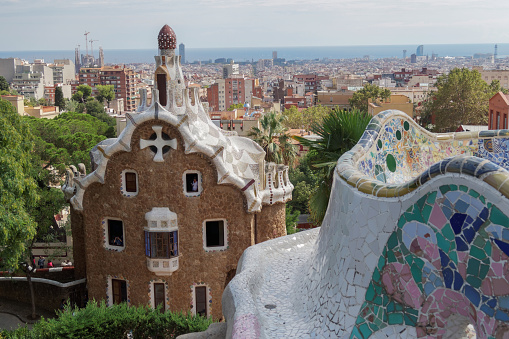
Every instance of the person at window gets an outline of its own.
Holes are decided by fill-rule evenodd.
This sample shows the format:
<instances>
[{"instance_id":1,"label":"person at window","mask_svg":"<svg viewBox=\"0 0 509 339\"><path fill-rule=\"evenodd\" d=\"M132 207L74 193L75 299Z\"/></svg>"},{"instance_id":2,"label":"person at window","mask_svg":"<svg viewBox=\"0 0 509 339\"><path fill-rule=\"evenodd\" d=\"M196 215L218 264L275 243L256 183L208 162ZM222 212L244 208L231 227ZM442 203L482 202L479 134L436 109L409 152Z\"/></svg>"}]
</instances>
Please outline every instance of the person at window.
<instances>
[{"instance_id":1,"label":"person at window","mask_svg":"<svg viewBox=\"0 0 509 339\"><path fill-rule=\"evenodd\" d=\"M113 241L113 245L118 246L122 246L123 243L121 238L117 236Z\"/></svg>"},{"instance_id":2,"label":"person at window","mask_svg":"<svg viewBox=\"0 0 509 339\"><path fill-rule=\"evenodd\" d=\"M196 176L193 180L192 185L192 191L194 192L198 192L198 182Z\"/></svg>"},{"instance_id":3,"label":"person at window","mask_svg":"<svg viewBox=\"0 0 509 339\"><path fill-rule=\"evenodd\" d=\"M41 256L38 261L38 264L40 269L44 268L45 259Z\"/></svg>"}]
</instances>

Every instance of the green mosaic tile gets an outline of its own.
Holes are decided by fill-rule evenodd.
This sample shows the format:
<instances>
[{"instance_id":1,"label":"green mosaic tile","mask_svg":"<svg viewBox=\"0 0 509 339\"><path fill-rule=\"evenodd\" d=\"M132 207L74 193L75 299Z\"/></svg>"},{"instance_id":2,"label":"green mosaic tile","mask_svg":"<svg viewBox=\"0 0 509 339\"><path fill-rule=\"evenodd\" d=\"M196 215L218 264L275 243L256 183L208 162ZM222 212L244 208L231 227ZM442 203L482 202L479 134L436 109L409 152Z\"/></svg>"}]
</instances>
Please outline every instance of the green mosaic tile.
<instances>
[{"instance_id":1,"label":"green mosaic tile","mask_svg":"<svg viewBox=\"0 0 509 339\"><path fill-rule=\"evenodd\" d=\"M394 172L396 171L397 165L395 157L391 154L387 154L386 160L386 164L389 171Z\"/></svg>"},{"instance_id":2,"label":"green mosaic tile","mask_svg":"<svg viewBox=\"0 0 509 339\"><path fill-rule=\"evenodd\" d=\"M378 304L376 305L381 305L383 300L381 296L378 295L373 301L373 303Z\"/></svg>"},{"instance_id":3,"label":"green mosaic tile","mask_svg":"<svg viewBox=\"0 0 509 339\"><path fill-rule=\"evenodd\" d=\"M407 132L409 130L410 126L408 121L404 121L404 128Z\"/></svg>"},{"instance_id":4,"label":"green mosaic tile","mask_svg":"<svg viewBox=\"0 0 509 339\"><path fill-rule=\"evenodd\" d=\"M387 244L388 249L391 250L398 245L397 233L393 233L389 238Z\"/></svg>"},{"instance_id":5,"label":"green mosaic tile","mask_svg":"<svg viewBox=\"0 0 509 339\"><path fill-rule=\"evenodd\" d=\"M406 311L409 314L416 317L417 319L417 317L419 313L420 312L416 309L411 308L407 308Z\"/></svg>"},{"instance_id":6,"label":"green mosaic tile","mask_svg":"<svg viewBox=\"0 0 509 339\"><path fill-rule=\"evenodd\" d=\"M373 331L371 332L375 332L379 330L379 327L373 322L369 323L368 324L369 328Z\"/></svg>"},{"instance_id":7,"label":"green mosaic tile","mask_svg":"<svg viewBox=\"0 0 509 339\"><path fill-rule=\"evenodd\" d=\"M370 283L366 292L365 300L366 299L368 301L372 301L374 299L375 295L375 291L372 283Z\"/></svg>"},{"instance_id":8,"label":"green mosaic tile","mask_svg":"<svg viewBox=\"0 0 509 339\"><path fill-rule=\"evenodd\" d=\"M458 260L457 253L456 251L452 251L448 253L450 259L457 265L458 265Z\"/></svg>"},{"instance_id":9,"label":"green mosaic tile","mask_svg":"<svg viewBox=\"0 0 509 339\"><path fill-rule=\"evenodd\" d=\"M428 195L426 200L428 204L434 205L433 204L435 203L437 192L435 191L429 194Z\"/></svg>"},{"instance_id":10,"label":"green mosaic tile","mask_svg":"<svg viewBox=\"0 0 509 339\"><path fill-rule=\"evenodd\" d=\"M405 258L406 261L409 266L411 266L413 263L413 255L406 255Z\"/></svg>"},{"instance_id":11,"label":"green mosaic tile","mask_svg":"<svg viewBox=\"0 0 509 339\"><path fill-rule=\"evenodd\" d=\"M447 225L446 223L442 229L442 233L445 237L447 239L450 241L454 241L455 236L453 231L452 228L448 222Z\"/></svg>"},{"instance_id":12,"label":"green mosaic tile","mask_svg":"<svg viewBox=\"0 0 509 339\"><path fill-rule=\"evenodd\" d=\"M491 209L491 211L489 219L495 224L501 225L507 227L509 227L509 217L508 217L503 213L495 206Z\"/></svg>"},{"instance_id":13,"label":"green mosaic tile","mask_svg":"<svg viewBox=\"0 0 509 339\"><path fill-rule=\"evenodd\" d=\"M480 232L479 232L481 236L479 236L475 237L474 242L473 240L473 245L474 245L480 248L484 247L485 243L486 243L482 233ZM475 246L471 247L473 248Z\"/></svg>"},{"instance_id":14,"label":"green mosaic tile","mask_svg":"<svg viewBox=\"0 0 509 339\"><path fill-rule=\"evenodd\" d=\"M357 327L354 327L352 331L352 333L350 337L350 339L364 339L360 333Z\"/></svg>"},{"instance_id":15,"label":"green mosaic tile","mask_svg":"<svg viewBox=\"0 0 509 339\"><path fill-rule=\"evenodd\" d=\"M396 257L393 252L388 252L387 257L387 262L389 263L398 262L398 261Z\"/></svg>"},{"instance_id":16,"label":"green mosaic tile","mask_svg":"<svg viewBox=\"0 0 509 339\"><path fill-rule=\"evenodd\" d=\"M411 267L411 272L413 277L416 282L421 282L422 280L422 267L420 267L416 265L417 261L416 259L416 263L414 263Z\"/></svg>"},{"instance_id":17,"label":"green mosaic tile","mask_svg":"<svg viewBox=\"0 0 509 339\"><path fill-rule=\"evenodd\" d=\"M422 215L424 219L424 222L427 223L429 219L429 217L432 211L432 207L429 205L425 205L422 210Z\"/></svg>"},{"instance_id":18,"label":"green mosaic tile","mask_svg":"<svg viewBox=\"0 0 509 339\"><path fill-rule=\"evenodd\" d=\"M443 195L449 191L451 190L449 186L441 186L439 189Z\"/></svg>"},{"instance_id":19,"label":"green mosaic tile","mask_svg":"<svg viewBox=\"0 0 509 339\"><path fill-rule=\"evenodd\" d=\"M486 244L484 248L484 249L489 257L493 256L492 255L492 246L491 242L486 242Z\"/></svg>"},{"instance_id":20,"label":"green mosaic tile","mask_svg":"<svg viewBox=\"0 0 509 339\"><path fill-rule=\"evenodd\" d=\"M470 255L480 260L482 260L487 257L485 251L475 246L471 246L470 253Z\"/></svg>"},{"instance_id":21,"label":"green mosaic tile","mask_svg":"<svg viewBox=\"0 0 509 339\"><path fill-rule=\"evenodd\" d=\"M468 191L468 187L463 185L460 185L459 188L460 191L466 192Z\"/></svg>"},{"instance_id":22,"label":"green mosaic tile","mask_svg":"<svg viewBox=\"0 0 509 339\"><path fill-rule=\"evenodd\" d=\"M480 262L481 261L471 258L468 260L467 267L467 274L475 275L476 276L479 274Z\"/></svg>"},{"instance_id":23,"label":"green mosaic tile","mask_svg":"<svg viewBox=\"0 0 509 339\"><path fill-rule=\"evenodd\" d=\"M387 257L386 250L385 248L384 251L383 255L379 258L378 263L378 269L381 271L385 265L386 261L385 260L386 255Z\"/></svg>"},{"instance_id":24,"label":"green mosaic tile","mask_svg":"<svg viewBox=\"0 0 509 339\"><path fill-rule=\"evenodd\" d=\"M417 317L414 316L410 314L406 313L404 315L404 321L405 325L412 326L416 326L417 322Z\"/></svg>"},{"instance_id":25,"label":"green mosaic tile","mask_svg":"<svg viewBox=\"0 0 509 339\"><path fill-rule=\"evenodd\" d=\"M480 267L479 277L480 279L484 279L487 275L489 271L490 267L489 264L484 264L484 262L483 263Z\"/></svg>"},{"instance_id":26,"label":"green mosaic tile","mask_svg":"<svg viewBox=\"0 0 509 339\"><path fill-rule=\"evenodd\" d=\"M456 185L450 184L452 185L449 185L451 191L456 191L458 190L458 186Z\"/></svg>"},{"instance_id":27,"label":"green mosaic tile","mask_svg":"<svg viewBox=\"0 0 509 339\"><path fill-rule=\"evenodd\" d=\"M391 325L399 324L403 324L403 315L400 313L390 313L388 316L388 323Z\"/></svg>"},{"instance_id":28,"label":"green mosaic tile","mask_svg":"<svg viewBox=\"0 0 509 339\"><path fill-rule=\"evenodd\" d=\"M387 305L387 312L394 312L395 308L395 303L396 302L392 301Z\"/></svg>"},{"instance_id":29,"label":"green mosaic tile","mask_svg":"<svg viewBox=\"0 0 509 339\"><path fill-rule=\"evenodd\" d=\"M468 276L467 276L466 280L472 287L476 288L480 288L482 283L482 281L478 278L474 276L470 275Z\"/></svg>"},{"instance_id":30,"label":"green mosaic tile","mask_svg":"<svg viewBox=\"0 0 509 339\"><path fill-rule=\"evenodd\" d=\"M470 190L468 194L475 198L478 198L480 195L477 191L473 190Z\"/></svg>"},{"instance_id":31,"label":"green mosaic tile","mask_svg":"<svg viewBox=\"0 0 509 339\"><path fill-rule=\"evenodd\" d=\"M437 235L436 233L437 239L437 244L440 249L446 253L448 253L450 245L450 242L445 239L442 235L443 234L438 233Z\"/></svg>"},{"instance_id":32,"label":"green mosaic tile","mask_svg":"<svg viewBox=\"0 0 509 339\"><path fill-rule=\"evenodd\" d=\"M486 200L485 200L484 196L481 195L479 198L480 201L484 204L486 204Z\"/></svg>"},{"instance_id":33,"label":"green mosaic tile","mask_svg":"<svg viewBox=\"0 0 509 339\"><path fill-rule=\"evenodd\" d=\"M359 326L359 329L364 339L365 338L369 338L367 337L371 336L372 332L367 324L363 324Z\"/></svg>"},{"instance_id":34,"label":"green mosaic tile","mask_svg":"<svg viewBox=\"0 0 509 339\"><path fill-rule=\"evenodd\" d=\"M377 282L379 281L381 276L380 277L380 273L378 269L376 268L375 268L372 278L373 280Z\"/></svg>"}]
</instances>

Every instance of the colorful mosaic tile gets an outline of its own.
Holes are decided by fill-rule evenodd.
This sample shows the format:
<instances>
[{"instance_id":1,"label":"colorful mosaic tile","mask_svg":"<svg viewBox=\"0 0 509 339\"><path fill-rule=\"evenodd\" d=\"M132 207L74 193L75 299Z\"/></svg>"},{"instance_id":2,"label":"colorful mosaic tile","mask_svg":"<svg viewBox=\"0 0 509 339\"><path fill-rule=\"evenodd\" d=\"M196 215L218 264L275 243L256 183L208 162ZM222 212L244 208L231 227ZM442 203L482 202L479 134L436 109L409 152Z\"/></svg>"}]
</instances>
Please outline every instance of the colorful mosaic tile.
<instances>
[{"instance_id":1,"label":"colorful mosaic tile","mask_svg":"<svg viewBox=\"0 0 509 339\"><path fill-rule=\"evenodd\" d=\"M478 333L493 334L498 325L509 320L509 287L507 269L509 265L509 217L474 190L470 190L465 186L445 185L421 198L400 217L397 230L391 235L372 277L351 338L368 338L373 333L389 325L401 324L417 327L417 337L445 335L446 325L451 314L460 314L469 323L474 324Z\"/></svg>"}]
</instances>

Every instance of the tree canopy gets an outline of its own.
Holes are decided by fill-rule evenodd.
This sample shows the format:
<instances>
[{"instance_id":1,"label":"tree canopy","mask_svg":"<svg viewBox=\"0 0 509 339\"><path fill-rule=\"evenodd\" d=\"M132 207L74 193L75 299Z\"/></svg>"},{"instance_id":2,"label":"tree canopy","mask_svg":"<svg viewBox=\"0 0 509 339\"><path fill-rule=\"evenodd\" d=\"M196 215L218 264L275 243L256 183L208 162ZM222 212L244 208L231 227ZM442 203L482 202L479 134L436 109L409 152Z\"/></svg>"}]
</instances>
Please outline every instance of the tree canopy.
<instances>
[{"instance_id":1,"label":"tree canopy","mask_svg":"<svg viewBox=\"0 0 509 339\"><path fill-rule=\"evenodd\" d=\"M309 147L310 151L309 160L311 167L318 176L316 185L310 197L309 204L311 215L315 222L321 223L325 215L331 191L333 178L334 169L338 160L341 155L352 148L358 141L363 134L365 129L372 117L366 113L356 110L352 111L334 110L323 119L322 123L312 125L310 130L321 138L315 140L311 140L301 137L293 137L303 145Z\"/></svg>"},{"instance_id":2,"label":"tree canopy","mask_svg":"<svg viewBox=\"0 0 509 339\"><path fill-rule=\"evenodd\" d=\"M229 108L226 110L231 111L232 111L236 109L240 109L244 108L244 105L241 103L237 103L239 104L231 104Z\"/></svg>"},{"instance_id":3,"label":"tree canopy","mask_svg":"<svg viewBox=\"0 0 509 339\"><path fill-rule=\"evenodd\" d=\"M57 86L55 89L55 106L58 106L61 112L62 111L65 109L65 102L63 92L61 87Z\"/></svg>"},{"instance_id":4,"label":"tree canopy","mask_svg":"<svg viewBox=\"0 0 509 339\"><path fill-rule=\"evenodd\" d=\"M426 124L430 122L431 116L435 117L436 130L440 131L445 130L455 130L460 124L477 125L487 125L488 119L489 99L501 89L498 81L493 82L489 85L483 80L480 73L476 70L470 70L466 68L455 68L448 73L438 77L436 83L437 91L430 93L428 98L424 105L424 110L421 124Z\"/></svg>"},{"instance_id":5,"label":"tree canopy","mask_svg":"<svg viewBox=\"0 0 509 339\"><path fill-rule=\"evenodd\" d=\"M82 84L76 87L76 93L72 95L72 99L75 101L80 102L86 102L87 98L90 97L90 96L92 92L92 88L89 86L85 84Z\"/></svg>"},{"instance_id":6,"label":"tree canopy","mask_svg":"<svg viewBox=\"0 0 509 339\"><path fill-rule=\"evenodd\" d=\"M115 98L114 86L112 85L97 85L96 88L98 92L96 96L96 99L101 103L105 102L106 100L109 105L109 102Z\"/></svg>"},{"instance_id":7,"label":"tree canopy","mask_svg":"<svg viewBox=\"0 0 509 339\"><path fill-rule=\"evenodd\" d=\"M361 111L367 112L368 108L369 100L375 101L378 99L382 99L382 100L386 99L390 97L391 93L389 89L383 89L376 85L370 84L366 84L362 89L355 92L352 97L349 101L350 106L354 109L357 109Z\"/></svg>"},{"instance_id":8,"label":"tree canopy","mask_svg":"<svg viewBox=\"0 0 509 339\"><path fill-rule=\"evenodd\" d=\"M30 213L39 199L36 182L31 176L31 154L33 147L33 138L28 126L16 112L14 108L9 102L0 99L0 221L0 259L4 268L16 268L25 251L27 241L35 236L36 224Z\"/></svg>"},{"instance_id":9,"label":"tree canopy","mask_svg":"<svg viewBox=\"0 0 509 339\"><path fill-rule=\"evenodd\" d=\"M266 153L265 158L266 161L281 164L291 165L296 157L296 151L294 145L291 143L290 138L286 133L287 130L283 124L285 117L275 112L265 113L265 115L259 119L260 128L254 127L248 134L252 139L262 147Z\"/></svg>"},{"instance_id":10,"label":"tree canopy","mask_svg":"<svg viewBox=\"0 0 509 339\"><path fill-rule=\"evenodd\" d=\"M333 109L320 105L316 105L299 111L295 106L291 106L289 109L285 109L283 113L285 117L284 124L287 128L298 129L304 129L308 130L315 123L319 124Z\"/></svg>"},{"instance_id":11,"label":"tree canopy","mask_svg":"<svg viewBox=\"0 0 509 339\"><path fill-rule=\"evenodd\" d=\"M5 78L2 76L0 76L0 91L9 91L9 85Z\"/></svg>"}]
</instances>

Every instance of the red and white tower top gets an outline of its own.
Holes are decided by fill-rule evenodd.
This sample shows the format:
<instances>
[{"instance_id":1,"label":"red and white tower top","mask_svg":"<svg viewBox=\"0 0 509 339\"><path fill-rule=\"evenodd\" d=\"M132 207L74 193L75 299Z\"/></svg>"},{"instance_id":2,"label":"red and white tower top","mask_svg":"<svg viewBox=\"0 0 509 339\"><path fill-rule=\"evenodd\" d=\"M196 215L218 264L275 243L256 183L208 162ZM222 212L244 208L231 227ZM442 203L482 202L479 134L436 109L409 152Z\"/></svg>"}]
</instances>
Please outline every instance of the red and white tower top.
<instances>
[{"instance_id":1,"label":"red and white tower top","mask_svg":"<svg viewBox=\"0 0 509 339\"><path fill-rule=\"evenodd\" d=\"M166 24L162 28L159 33L158 38L158 45L160 50L165 50L169 49L174 50L177 46L177 42L176 35L172 28Z\"/></svg>"}]
</instances>

